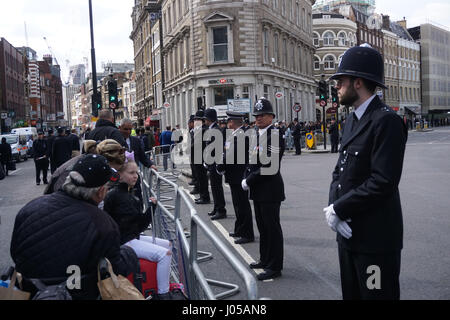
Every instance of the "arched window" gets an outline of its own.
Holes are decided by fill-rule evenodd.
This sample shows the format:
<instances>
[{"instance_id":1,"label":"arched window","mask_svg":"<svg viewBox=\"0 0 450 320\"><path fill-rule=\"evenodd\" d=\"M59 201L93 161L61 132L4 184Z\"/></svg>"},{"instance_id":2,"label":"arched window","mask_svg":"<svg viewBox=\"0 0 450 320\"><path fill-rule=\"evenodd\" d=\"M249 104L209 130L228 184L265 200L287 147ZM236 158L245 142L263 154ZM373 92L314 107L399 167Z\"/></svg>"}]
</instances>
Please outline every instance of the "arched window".
<instances>
[{"instance_id":1,"label":"arched window","mask_svg":"<svg viewBox=\"0 0 450 320\"><path fill-rule=\"evenodd\" d=\"M335 69L335 60L334 56L330 55L329 55L325 57L324 62L324 69L326 70Z\"/></svg>"},{"instance_id":2,"label":"arched window","mask_svg":"<svg viewBox=\"0 0 450 320\"><path fill-rule=\"evenodd\" d=\"M316 56L314 56L314 70L320 70L320 59Z\"/></svg>"},{"instance_id":3,"label":"arched window","mask_svg":"<svg viewBox=\"0 0 450 320\"><path fill-rule=\"evenodd\" d=\"M323 37L324 45L327 46L333 46L334 44L334 36L332 32L329 31L325 33Z\"/></svg>"},{"instance_id":4,"label":"arched window","mask_svg":"<svg viewBox=\"0 0 450 320\"><path fill-rule=\"evenodd\" d=\"M347 41L347 38L345 32L341 32L338 34L339 46L345 46Z\"/></svg>"},{"instance_id":5,"label":"arched window","mask_svg":"<svg viewBox=\"0 0 450 320\"><path fill-rule=\"evenodd\" d=\"M318 35L315 31L313 34L313 42L314 46L318 47L319 45L319 33Z\"/></svg>"}]
</instances>

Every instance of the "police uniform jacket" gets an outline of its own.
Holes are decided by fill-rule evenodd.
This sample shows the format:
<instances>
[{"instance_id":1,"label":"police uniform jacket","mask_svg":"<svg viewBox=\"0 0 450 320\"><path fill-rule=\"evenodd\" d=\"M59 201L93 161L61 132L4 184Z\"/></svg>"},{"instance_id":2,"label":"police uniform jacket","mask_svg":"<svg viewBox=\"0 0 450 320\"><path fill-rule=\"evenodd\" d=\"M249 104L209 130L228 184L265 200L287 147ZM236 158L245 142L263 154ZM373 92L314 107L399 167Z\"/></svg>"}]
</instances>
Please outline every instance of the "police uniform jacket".
<instances>
[{"instance_id":1,"label":"police uniform jacket","mask_svg":"<svg viewBox=\"0 0 450 320\"><path fill-rule=\"evenodd\" d=\"M271 134L272 130L276 130L272 124L267 130L265 134L260 137L257 129L255 129L255 137L257 140L257 144L251 143L250 146L250 162L245 171L244 176L250 189L250 199L261 202L280 202L285 200L284 183L280 173L281 163L285 148L284 141L280 132L278 132L279 136L279 142L278 146L272 146L271 139ZM267 155L268 159L271 159L275 154L278 155L279 166L277 172L272 175L265 175L261 174L261 170L264 166L267 168L271 166L271 162L264 164L262 163L259 154L258 150ZM265 136L267 140L267 143L262 143ZM252 161L252 156L256 156L256 161ZM267 151L263 149L267 147Z\"/></svg>"},{"instance_id":2,"label":"police uniform jacket","mask_svg":"<svg viewBox=\"0 0 450 320\"><path fill-rule=\"evenodd\" d=\"M224 138L225 132L225 131L221 129L217 123L218 122L213 123L210 129L208 126L205 126L207 130L204 132L205 135L206 131L208 130L219 130L222 135L223 138L222 143L224 143L225 137ZM212 163L214 164L207 165L208 170L213 171L217 170L216 169L216 163ZM209 141L206 141L206 146L210 145L210 144L214 143L215 139L215 136L212 136ZM215 150L211 152L208 152L209 155L210 153L212 157L215 157Z\"/></svg>"},{"instance_id":3,"label":"police uniform jacket","mask_svg":"<svg viewBox=\"0 0 450 320\"><path fill-rule=\"evenodd\" d=\"M339 218L343 220L351 219L349 225L353 231L351 239L345 239L337 232L337 240L341 246L351 251L363 253L386 253L400 250L403 245L403 232L402 213L398 185L401 177L405 147L407 139L407 130L401 118L390 108L383 104L379 98L375 97L369 105L360 120L356 122L354 116L348 117L342 139L339 159L332 175L332 181L329 194L329 204L334 204L334 209Z\"/></svg>"}]
</instances>

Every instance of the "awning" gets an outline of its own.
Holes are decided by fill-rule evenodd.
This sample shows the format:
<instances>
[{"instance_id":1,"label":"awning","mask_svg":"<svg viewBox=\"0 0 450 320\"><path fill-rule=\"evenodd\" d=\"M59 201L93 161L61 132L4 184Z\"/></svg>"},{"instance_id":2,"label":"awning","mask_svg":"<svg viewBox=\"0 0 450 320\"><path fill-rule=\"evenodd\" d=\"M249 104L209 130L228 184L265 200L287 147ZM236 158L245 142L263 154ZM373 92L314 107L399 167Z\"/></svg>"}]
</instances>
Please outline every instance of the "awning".
<instances>
[{"instance_id":1,"label":"awning","mask_svg":"<svg viewBox=\"0 0 450 320\"><path fill-rule=\"evenodd\" d=\"M416 115L418 114L409 108L408 107L404 107L405 111L409 113L409 114Z\"/></svg>"}]
</instances>

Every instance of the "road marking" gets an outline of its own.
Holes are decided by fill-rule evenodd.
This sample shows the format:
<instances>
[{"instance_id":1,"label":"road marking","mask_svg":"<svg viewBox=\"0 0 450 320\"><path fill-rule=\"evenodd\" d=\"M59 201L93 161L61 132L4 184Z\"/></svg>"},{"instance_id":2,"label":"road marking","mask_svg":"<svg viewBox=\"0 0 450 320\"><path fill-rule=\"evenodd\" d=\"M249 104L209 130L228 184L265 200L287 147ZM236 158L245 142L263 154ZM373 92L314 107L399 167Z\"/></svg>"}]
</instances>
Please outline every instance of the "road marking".
<instances>
[{"instance_id":1,"label":"road marking","mask_svg":"<svg viewBox=\"0 0 450 320\"><path fill-rule=\"evenodd\" d=\"M183 186L179 186L180 189L184 191L185 191L185 192L195 203L195 196L191 194L190 195L190 191L184 187Z\"/></svg>"},{"instance_id":2,"label":"road marking","mask_svg":"<svg viewBox=\"0 0 450 320\"><path fill-rule=\"evenodd\" d=\"M18 169L17 169L13 171L8 171L8 175L13 175L23 169L20 168Z\"/></svg>"}]
</instances>

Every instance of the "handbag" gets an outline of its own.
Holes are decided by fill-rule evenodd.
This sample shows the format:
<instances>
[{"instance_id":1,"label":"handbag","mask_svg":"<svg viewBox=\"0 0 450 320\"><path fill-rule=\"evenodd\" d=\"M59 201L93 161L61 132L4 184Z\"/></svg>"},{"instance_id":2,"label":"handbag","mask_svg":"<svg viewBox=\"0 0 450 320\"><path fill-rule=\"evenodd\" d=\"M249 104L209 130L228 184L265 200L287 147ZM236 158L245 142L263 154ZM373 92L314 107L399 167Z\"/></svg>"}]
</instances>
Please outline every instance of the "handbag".
<instances>
[{"instance_id":1,"label":"handbag","mask_svg":"<svg viewBox=\"0 0 450 320\"><path fill-rule=\"evenodd\" d=\"M16 164L14 162L10 161L8 163L7 161L6 167L8 171L12 171L16 170Z\"/></svg>"},{"instance_id":2,"label":"handbag","mask_svg":"<svg viewBox=\"0 0 450 320\"><path fill-rule=\"evenodd\" d=\"M14 270L8 287L6 288L2 286L0 286L0 300L29 300L30 296L30 294L31 293L16 289L15 287L16 281L17 278L21 279L21 275L19 274Z\"/></svg>"},{"instance_id":3,"label":"handbag","mask_svg":"<svg viewBox=\"0 0 450 320\"><path fill-rule=\"evenodd\" d=\"M33 296L32 300L73 300L69 292L66 287L66 282L56 285L47 285L43 283L40 279L29 279L30 282L38 289L37 293Z\"/></svg>"},{"instance_id":4,"label":"handbag","mask_svg":"<svg viewBox=\"0 0 450 320\"><path fill-rule=\"evenodd\" d=\"M121 275L116 275L113 270L110 262L107 258L103 258L100 262L98 266L98 280L97 284L99 289L102 300L145 300L143 296L135 286L126 278ZM101 272L105 276L107 272L110 276L103 279L101 278Z\"/></svg>"}]
</instances>

